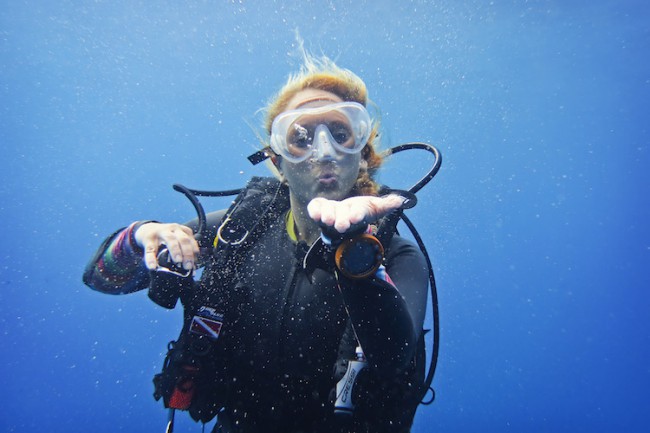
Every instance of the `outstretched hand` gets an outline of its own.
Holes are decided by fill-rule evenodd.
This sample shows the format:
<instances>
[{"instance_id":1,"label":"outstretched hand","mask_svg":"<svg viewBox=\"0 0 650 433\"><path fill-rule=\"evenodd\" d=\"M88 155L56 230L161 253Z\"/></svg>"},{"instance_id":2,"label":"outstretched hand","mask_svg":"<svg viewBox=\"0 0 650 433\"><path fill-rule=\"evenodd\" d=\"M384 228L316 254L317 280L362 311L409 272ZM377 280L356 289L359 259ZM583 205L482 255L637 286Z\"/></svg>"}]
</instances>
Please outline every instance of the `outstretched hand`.
<instances>
[{"instance_id":1,"label":"outstretched hand","mask_svg":"<svg viewBox=\"0 0 650 433\"><path fill-rule=\"evenodd\" d=\"M141 225L133 235L137 243L144 251L144 261L148 269L153 270L157 269L159 265L157 259L158 252L161 245L165 245L169 252L169 256L172 261L187 270L194 269L199 252L199 246L194 237L192 230L186 226L174 223L156 223L152 222Z\"/></svg>"},{"instance_id":2,"label":"outstretched hand","mask_svg":"<svg viewBox=\"0 0 650 433\"><path fill-rule=\"evenodd\" d=\"M307 209L310 217L315 221L334 228L340 233L345 233L353 226L360 223L371 223L376 221L392 211L401 207L405 200L405 198L396 194L391 194L383 197L365 196L350 197L341 201L330 200L323 198L314 198L308 205Z\"/></svg>"}]
</instances>

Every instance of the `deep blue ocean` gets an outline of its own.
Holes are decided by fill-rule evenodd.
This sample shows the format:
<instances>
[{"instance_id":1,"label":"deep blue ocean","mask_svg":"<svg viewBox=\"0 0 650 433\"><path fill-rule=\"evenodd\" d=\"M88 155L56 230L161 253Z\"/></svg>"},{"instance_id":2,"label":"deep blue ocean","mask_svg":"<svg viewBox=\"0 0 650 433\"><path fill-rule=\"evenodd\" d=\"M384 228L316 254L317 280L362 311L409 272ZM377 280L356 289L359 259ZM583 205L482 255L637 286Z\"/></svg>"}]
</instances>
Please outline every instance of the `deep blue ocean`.
<instances>
[{"instance_id":1,"label":"deep blue ocean","mask_svg":"<svg viewBox=\"0 0 650 433\"><path fill-rule=\"evenodd\" d=\"M195 215L188 201L170 187L174 182L201 189L241 188L252 175L266 174L265 166L252 167L245 157L258 148L259 110L299 65L295 29L313 53L324 53L364 78L383 118L385 147L411 141L434 143L445 156L438 177L419 193L419 205L407 214L419 229L431 253L438 285L441 333L435 404L419 408L413 432L649 432L650 392L650 4L645 0L343 1L4 1L0 10L0 217L3 226L0 247L0 432L164 432L167 412L152 397L152 376L160 370L168 341L177 337L181 324L181 310L167 311L151 303L144 292L125 296L101 295L81 283L82 270L104 237L135 220L186 221ZM380 180L394 187L409 187L433 162L427 153L411 152L394 156L387 164ZM179 413L176 433L201 432L201 426ZM210 199L207 209L224 208L228 201Z\"/></svg>"}]
</instances>

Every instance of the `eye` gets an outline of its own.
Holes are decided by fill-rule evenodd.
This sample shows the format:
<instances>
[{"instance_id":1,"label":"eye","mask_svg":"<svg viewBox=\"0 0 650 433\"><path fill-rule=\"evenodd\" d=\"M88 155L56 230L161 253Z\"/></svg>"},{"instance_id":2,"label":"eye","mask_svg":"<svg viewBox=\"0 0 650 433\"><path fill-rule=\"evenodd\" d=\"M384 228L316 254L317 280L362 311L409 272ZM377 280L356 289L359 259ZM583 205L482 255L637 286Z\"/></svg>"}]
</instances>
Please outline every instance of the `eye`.
<instances>
[{"instance_id":1,"label":"eye","mask_svg":"<svg viewBox=\"0 0 650 433\"><path fill-rule=\"evenodd\" d=\"M351 147L354 144L352 139L353 137L352 132L347 125L342 123L336 122L328 125L330 132L332 136L336 141L338 143L347 147Z\"/></svg>"},{"instance_id":2,"label":"eye","mask_svg":"<svg viewBox=\"0 0 650 433\"><path fill-rule=\"evenodd\" d=\"M313 139L309 133L308 129L298 124L294 124L291 129L287 136L287 143L292 147L298 149L303 150L310 146L311 146Z\"/></svg>"}]
</instances>

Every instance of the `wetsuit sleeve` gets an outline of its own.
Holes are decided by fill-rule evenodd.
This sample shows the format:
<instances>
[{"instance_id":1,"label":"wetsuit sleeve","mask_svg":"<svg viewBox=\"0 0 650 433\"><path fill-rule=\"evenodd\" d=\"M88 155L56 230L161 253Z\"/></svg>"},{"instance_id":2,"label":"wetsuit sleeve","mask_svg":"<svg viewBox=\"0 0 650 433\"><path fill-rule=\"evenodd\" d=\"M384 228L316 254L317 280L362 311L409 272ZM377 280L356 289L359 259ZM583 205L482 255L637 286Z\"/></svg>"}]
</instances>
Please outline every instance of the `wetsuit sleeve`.
<instances>
[{"instance_id":1,"label":"wetsuit sleeve","mask_svg":"<svg viewBox=\"0 0 650 433\"><path fill-rule=\"evenodd\" d=\"M113 294L124 294L146 289L149 285L149 272L144 264L142 250L137 244L133 236L136 230L146 222L134 222L127 227L117 231L106 239L86 267L83 276L83 282L91 288L104 293Z\"/></svg>"},{"instance_id":2,"label":"wetsuit sleeve","mask_svg":"<svg viewBox=\"0 0 650 433\"><path fill-rule=\"evenodd\" d=\"M422 252L415 244L399 236L394 236L386 256L387 267L386 271L390 278L392 284L396 287L403 298L412 320L417 339L423 329L426 311L429 283L429 273L426 261Z\"/></svg>"},{"instance_id":3,"label":"wetsuit sleeve","mask_svg":"<svg viewBox=\"0 0 650 433\"><path fill-rule=\"evenodd\" d=\"M150 283L149 271L146 267L143 260L143 252L134 239L134 233L140 226L150 221L134 222L129 226L115 232L104 241L85 269L83 277L83 282L94 290L109 294L123 294L130 293L148 288ZM205 238L213 240L225 211L217 211L207 214L207 221ZM195 232L198 230L198 220L194 219L185 224Z\"/></svg>"},{"instance_id":4,"label":"wetsuit sleeve","mask_svg":"<svg viewBox=\"0 0 650 433\"><path fill-rule=\"evenodd\" d=\"M386 270L390 278L386 279L379 276L354 281L346 280L343 289L343 295L356 331L369 364L382 374L394 374L406 368L414 353L417 340L422 330L427 298L428 274L426 263L422 254L414 245L395 235L388 250Z\"/></svg>"}]
</instances>

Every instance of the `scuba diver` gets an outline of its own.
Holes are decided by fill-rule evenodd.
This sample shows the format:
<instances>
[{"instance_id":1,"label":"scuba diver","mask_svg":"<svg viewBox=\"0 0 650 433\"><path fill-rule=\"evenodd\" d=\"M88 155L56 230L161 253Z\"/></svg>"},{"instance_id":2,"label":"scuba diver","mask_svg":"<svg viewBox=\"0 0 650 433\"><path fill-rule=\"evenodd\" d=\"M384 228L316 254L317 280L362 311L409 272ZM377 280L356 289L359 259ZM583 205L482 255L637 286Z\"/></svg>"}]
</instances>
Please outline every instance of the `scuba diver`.
<instances>
[{"instance_id":1,"label":"scuba diver","mask_svg":"<svg viewBox=\"0 0 650 433\"><path fill-rule=\"evenodd\" d=\"M379 120L370 118L366 85L358 76L326 57L316 58L307 54L299 73L291 77L266 108L265 127L269 139L264 148L248 158L254 163L266 160L275 177L254 177L245 188L212 195L238 195L229 209L206 214L195 196L211 194L176 186L190 198L200 217L186 224L137 221L107 237L85 270L83 280L90 288L109 294L123 294L148 289L149 297L163 307L174 308L179 299L184 309L184 325L178 339L169 343L162 372L154 377L155 395L169 410L167 432L173 432L175 410L187 410L194 419L204 424L217 417L213 433L298 432L353 432L358 433L409 432L417 408L429 391L438 347L437 304L431 263L418 236L418 245L398 235L395 224L401 219L413 230L402 211L416 204L415 192L434 176L440 165L440 154L432 146L416 143L378 153ZM386 155L409 148L422 148L436 155L434 167L419 184L407 191L389 190L373 180ZM428 292L433 292L434 349L427 375L424 326ZM200 278L193 275L202 267Z\"/></svg>"}]
</instances>

